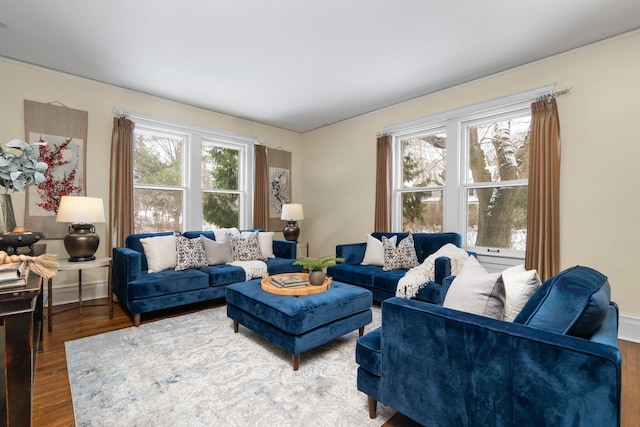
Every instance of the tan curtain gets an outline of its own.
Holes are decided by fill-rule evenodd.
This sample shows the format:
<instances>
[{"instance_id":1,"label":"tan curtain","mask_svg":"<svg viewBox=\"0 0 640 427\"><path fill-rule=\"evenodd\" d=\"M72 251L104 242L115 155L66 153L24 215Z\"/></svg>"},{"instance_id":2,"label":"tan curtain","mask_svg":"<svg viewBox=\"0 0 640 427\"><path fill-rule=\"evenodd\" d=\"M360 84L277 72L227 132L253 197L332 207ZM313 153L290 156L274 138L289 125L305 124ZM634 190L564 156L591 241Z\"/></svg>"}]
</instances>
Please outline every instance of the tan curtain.
<instances>
[{"instance_id":1,"label":"tan curtain","mask_svg":"<svg viewBox=\"0 0 640 427\"><path fill-rule=\"evenodd\" d=\"M527 241L525 259L525 268L530 269L536 269L543 281L558 273L560 268L559 245L559 213L560 163L560 132L557 106L555 97L537 101L532 104L532 113L530 143L530 166L528 190L528 204Z\"/></svg>"},{"instance_id":2,"label":"tan curtain","mask_svg":"<svg viewBox=\"0 0 640 427\"><path fill-rule=\"evenodd\" d=\"M391 135L382 135L377 138L376 184L375 205L374 231L387 232L391 232L391 214L390 216L391 207Z\"/></svg>"},{"instance_id":3,"label":"tan curtain","mask_svg":"<svg viewBox=\"0 0 640 427\"><path fill-rule=\"evenodd\" d=\"M269 192L268 185L269 179L268 175L267 148L263 145L258 145L254 146L255 158L254 195L254 203L253 226L255 228L260 228L266 231L268 227L269 220L268 215L268 204Z\"/></svg>"},{"instance_id":4,"label":"tan curtain","mask_svg":"<svg viewBox=\"0 0 640 427\"><path fill-rule=\"evenodd\" d=\"M109 237L109 244L110 248L123 246L126 237L134 232L133 197L133 144L134 138L133 134L135 123L125 117L114 117L112 137L110 179L110 193L109 206L111 231Z\"/></svg>"}]
</instances>

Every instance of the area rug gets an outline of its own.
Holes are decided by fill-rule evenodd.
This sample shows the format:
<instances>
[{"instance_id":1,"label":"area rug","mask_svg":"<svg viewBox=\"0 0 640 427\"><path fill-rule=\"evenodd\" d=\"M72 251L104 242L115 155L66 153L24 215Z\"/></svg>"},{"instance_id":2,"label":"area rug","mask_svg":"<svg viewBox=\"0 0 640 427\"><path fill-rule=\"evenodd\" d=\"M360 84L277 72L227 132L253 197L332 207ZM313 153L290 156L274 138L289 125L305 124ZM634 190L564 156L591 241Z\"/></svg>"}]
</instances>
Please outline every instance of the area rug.
<instances>
[{"instance_id":1,"label":"area rug","mask_svg":"<svg viewBox=\"0 0 640 427\"><path fill-rule=\"evenodd\" d=\"M226 317L226 307L211 309L67 342L65 346L76 426L178 426L380 426L396 412L379 403L377 419L368 418L367 397L356 388L355 344L359 333L354 331L332 342L301 354L299 371L293 371L290 354L241 326L239 333L233 333L231 320ZM380 307L373 307L374 321L365 330L369 331L380 325Z\"/></svg>"}]
</instances>

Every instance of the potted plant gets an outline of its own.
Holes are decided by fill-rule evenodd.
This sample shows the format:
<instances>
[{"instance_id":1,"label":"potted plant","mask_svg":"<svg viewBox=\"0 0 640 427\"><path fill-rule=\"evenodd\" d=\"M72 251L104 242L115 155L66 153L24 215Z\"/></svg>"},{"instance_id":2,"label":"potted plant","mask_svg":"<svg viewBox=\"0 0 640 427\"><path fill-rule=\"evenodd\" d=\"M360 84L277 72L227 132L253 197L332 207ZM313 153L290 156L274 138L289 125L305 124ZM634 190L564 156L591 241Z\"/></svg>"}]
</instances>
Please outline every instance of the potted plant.
<instances>
[{"instance_id":1,"label":"potted plant","mask_svg":"<svg viewBox=\"0 0 640 427\"><path fill-rule=\"evenodd\" d=\"M5 188L4 194L0 194L0 232L11 232L15 226L15 218L9 192L24 192L27 186L33 185L37 185L45 181L44 171L48 168L46 163L38 161L39 150L33 146L41 145L46 143L29 144L22 140L14 139L6 144L7 148L15 149L15 152L9 151L0 147L0 186Z\"/></svg>"},{"instance_id":2,"label":"potted plant","mask_svg":"<svg viewBox=\"0 0 640 427\"><path fill-rule=\"evenodd\" d=\"M345 258L340 258L333 256L322 256L324 257L315 258L309 257L298 260L294 262L294 265L301 265L309 271L309 283L318 286L323 284L326 274L324 270L328 267L334 265L338 262L343 262Z\"/></svg>"}]
</instances>

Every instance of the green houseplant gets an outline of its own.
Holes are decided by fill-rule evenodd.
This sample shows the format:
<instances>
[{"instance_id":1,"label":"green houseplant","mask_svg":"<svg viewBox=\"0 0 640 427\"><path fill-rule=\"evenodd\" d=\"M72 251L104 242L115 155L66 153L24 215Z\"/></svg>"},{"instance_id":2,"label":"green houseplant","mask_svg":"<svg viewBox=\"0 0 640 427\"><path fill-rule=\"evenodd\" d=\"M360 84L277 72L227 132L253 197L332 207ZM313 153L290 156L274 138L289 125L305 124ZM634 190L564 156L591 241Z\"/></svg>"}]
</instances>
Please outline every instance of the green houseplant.
<instances>
[{"instance_id":1,"label":"green houseplant","mask_svg":"<svg viewBox=\"0 0 640 427\"><path fill-rule=\"evenodd\" d=\"M294 262L294 265L301 265L309 271L309 283L318 286L323 284L326 274L324 270L326 268L334 265L338 262L343 262L345 258L340 258L333 256L322 256L324 257L315 258L309 257L298 260Z\"/></svg>"}]
</instances>

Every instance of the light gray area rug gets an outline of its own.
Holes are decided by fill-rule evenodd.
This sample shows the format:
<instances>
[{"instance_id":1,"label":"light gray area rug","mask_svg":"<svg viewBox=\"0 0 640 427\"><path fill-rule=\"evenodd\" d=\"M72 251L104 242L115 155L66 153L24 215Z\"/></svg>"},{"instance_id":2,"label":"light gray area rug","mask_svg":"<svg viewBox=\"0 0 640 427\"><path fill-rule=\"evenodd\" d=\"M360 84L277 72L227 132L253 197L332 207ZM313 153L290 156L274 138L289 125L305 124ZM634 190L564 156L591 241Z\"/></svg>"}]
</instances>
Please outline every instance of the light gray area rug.
<instances>
[{"instance_id":1,"label":"light gray area rug","mask_svg":"<svg viewBox=\"0 0 640 427\"><path fill-rule=\"evenodd\" d=\"M231 320L226 317L226 307L220 307L76 340L65 343L67 361L76 426L318 426L380 426L395 413L392 409L378 404L378 418L369 420L366 395L356 389L355 345L359 332L354 331L332 342L302 354L298 371L293 371L290 354L241 326L239 333L234 334ZM373 307L374 319L365 332L370 331L380 324L380 307Z\"/></svg>"}]
</instances>

